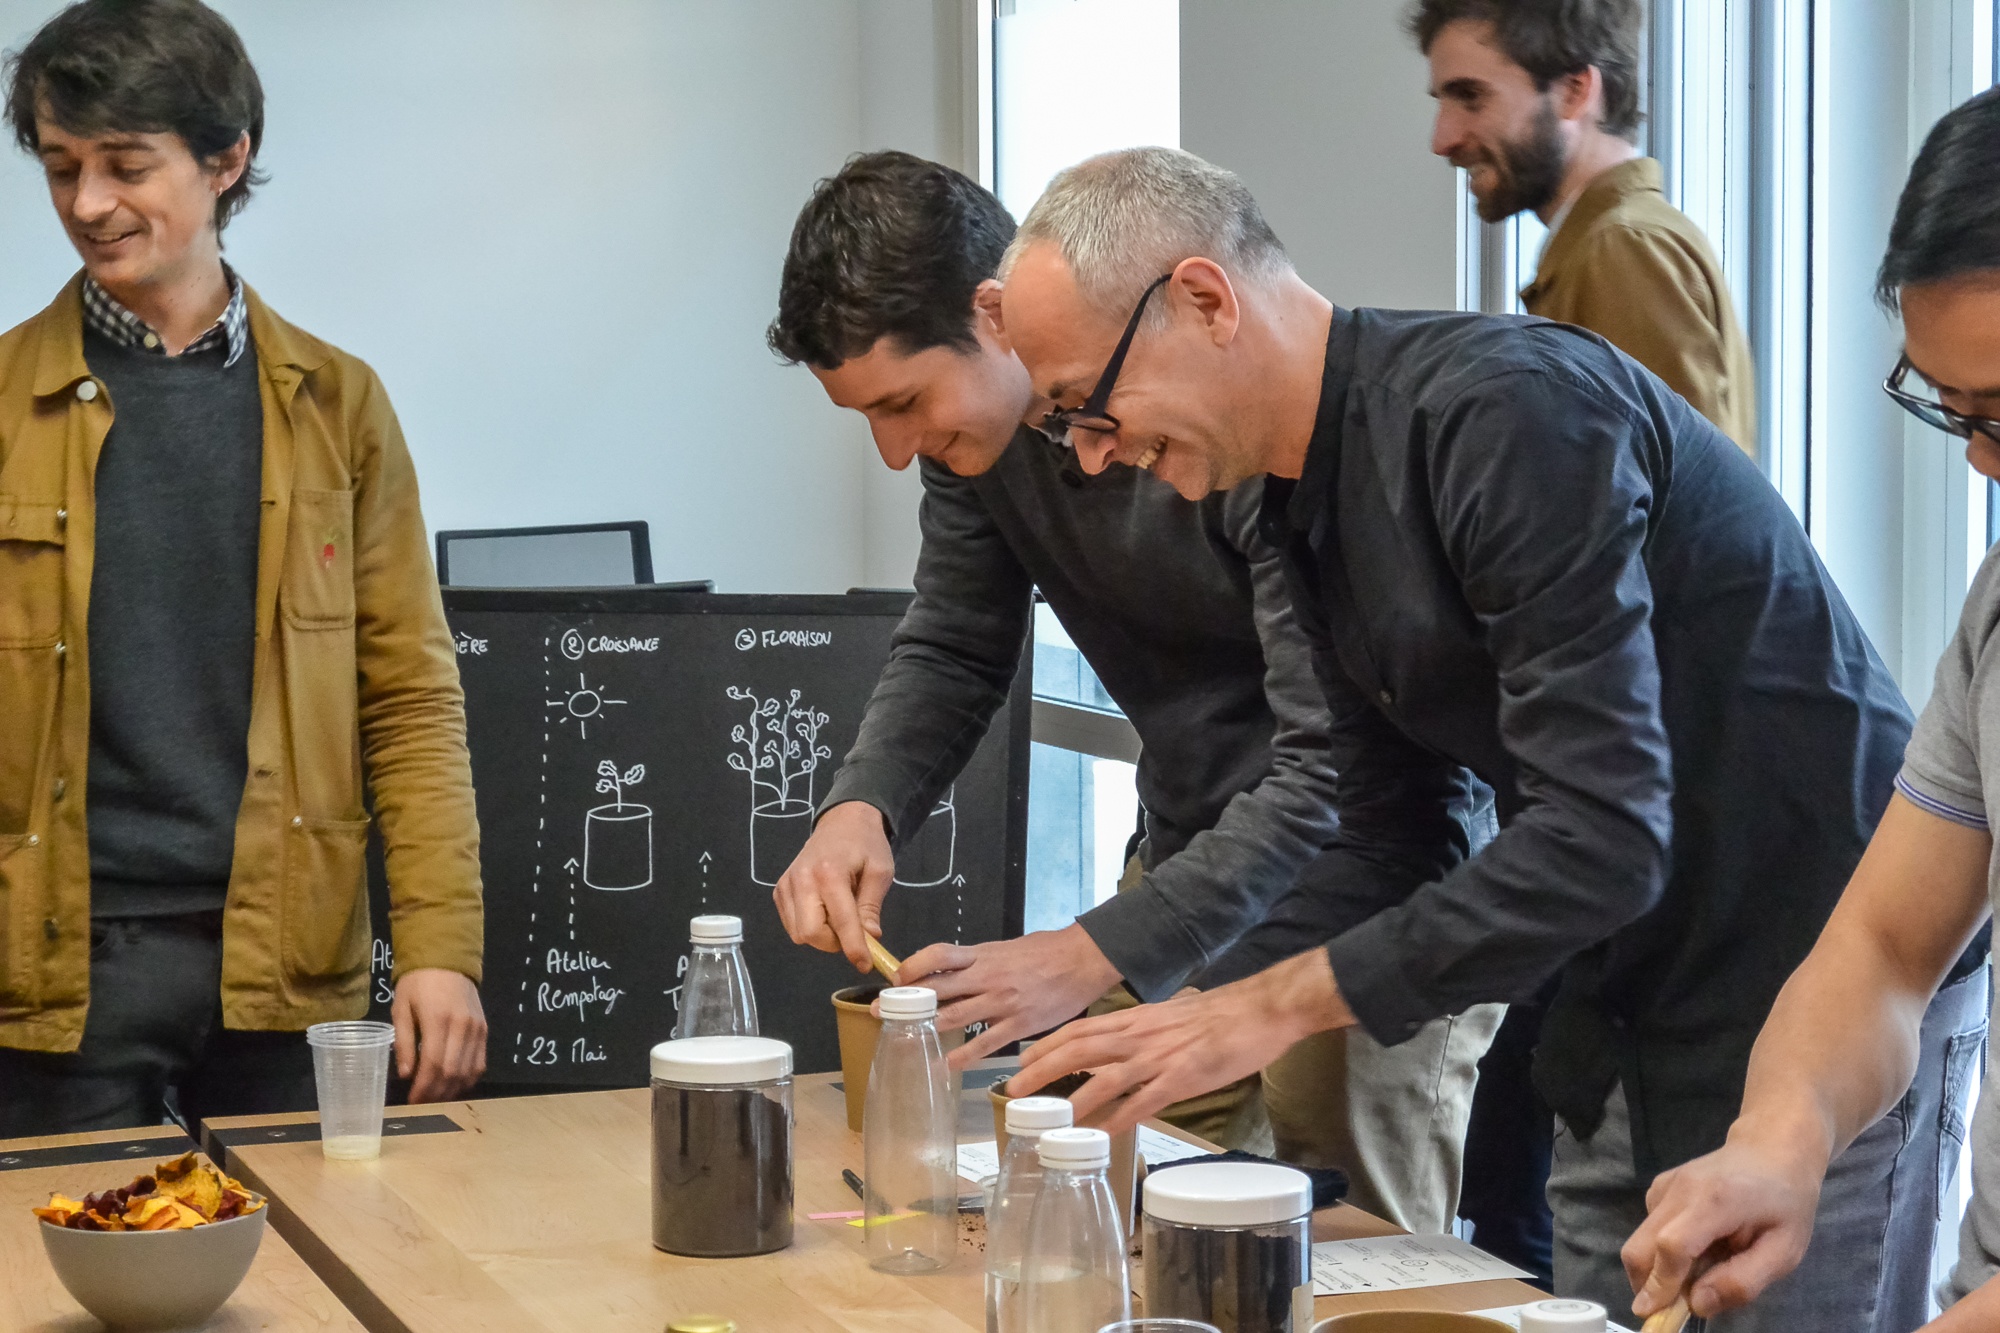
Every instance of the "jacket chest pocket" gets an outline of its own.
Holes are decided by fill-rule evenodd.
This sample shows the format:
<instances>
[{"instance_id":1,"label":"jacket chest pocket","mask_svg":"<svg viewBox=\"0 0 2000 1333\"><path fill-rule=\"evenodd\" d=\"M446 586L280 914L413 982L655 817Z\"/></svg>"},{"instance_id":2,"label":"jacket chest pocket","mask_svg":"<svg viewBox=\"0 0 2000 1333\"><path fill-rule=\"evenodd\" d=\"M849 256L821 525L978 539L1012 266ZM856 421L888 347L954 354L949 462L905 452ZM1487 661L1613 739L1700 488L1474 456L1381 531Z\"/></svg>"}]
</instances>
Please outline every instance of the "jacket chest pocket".
<instances>
[{"instance_id":1,"label":"jacket chest pocket","mask_svg":"<svg viewBox=\"0 0 2000 1333\"><path fill-rule=\"evenodd\" d=\"M355 619L353 528L353 496L350 491L299 489L293 492L279 597L286 623L305 629L352 627Z\"/></svg>"},{"instance_id":2,"label":"jacket chest pocket","mask_svg":"<svg viewBox=\"0 0 2000 1333\"><path fill-rule=\"evenodd\" d=\"M61 658L62 610L65 578L63 524L57 505L28 505L0 495L0 733L0 837L28 832L38 771L51 738Z\"/></svg>"}]
</instances>

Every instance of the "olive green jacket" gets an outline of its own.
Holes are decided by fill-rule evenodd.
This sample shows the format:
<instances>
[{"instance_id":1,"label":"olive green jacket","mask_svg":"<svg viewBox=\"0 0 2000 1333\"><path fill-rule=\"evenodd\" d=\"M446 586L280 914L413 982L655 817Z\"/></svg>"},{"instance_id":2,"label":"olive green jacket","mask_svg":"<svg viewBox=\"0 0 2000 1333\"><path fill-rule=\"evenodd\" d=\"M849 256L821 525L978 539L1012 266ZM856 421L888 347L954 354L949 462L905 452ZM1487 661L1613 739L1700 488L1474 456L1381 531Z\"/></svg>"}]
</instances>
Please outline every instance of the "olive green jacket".
<instances>
[{"instance_id":1,"label":"olive green jacket","mask_svg":"<svg viewBox=\"0 0 2000 1333\"><path fill-rule=\"evenodd\" d=\"M1717 258L1702 230L1663 198L1661 167L1653 159L1639 157L1602 173L1583 191L1546 245L1534 282L1519 294L1529 313L1594 331L1651 370L1754 458L1757 452L1754 365Z\"/></svg>"},{"instance_id":2,"label":"olive green jacket","mask_svg":"<svg viewBox=\"0 0 2000 1333\"><path fill-rule=\"evenodd\" d=\"M365 882L364 764L386 851L396 972L441 967L480 977L483 917L477 830L455 656L427 549L413 466L383 387L368 366L284 322L246 288L250 331L257 352L264 430L249 764L224 915L221 1005L227 1027L288 1030L365 1013L372 940ZM115 407L83 359L80 274L47 309L0 337L0 1046L63 1052L79 1046L89 999L90 858L84 799L90 730L87 618L94 552L94 471Z\"/></svg>"}]
</instances>

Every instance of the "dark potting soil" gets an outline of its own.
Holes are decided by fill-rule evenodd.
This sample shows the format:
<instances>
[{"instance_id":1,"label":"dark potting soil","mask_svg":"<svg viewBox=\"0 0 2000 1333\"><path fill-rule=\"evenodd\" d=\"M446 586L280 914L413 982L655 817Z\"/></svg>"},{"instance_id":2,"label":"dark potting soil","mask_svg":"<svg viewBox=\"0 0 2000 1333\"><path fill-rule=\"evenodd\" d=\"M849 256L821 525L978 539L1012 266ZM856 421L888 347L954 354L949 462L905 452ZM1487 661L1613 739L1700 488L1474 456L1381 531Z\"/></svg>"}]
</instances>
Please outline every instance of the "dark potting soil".
<instances>
[{"instance_id":1,"label":"dark potting soil","mask_svg":"<svg viewBox=\"0 0 2000 1333\"><path fill-rule=\"evenodd\" d=\"M767 1253L790 1245L793 1231L792 1125L790 1109L778 1098L754 1088L687 1088L661 1083L653 1085L653 1239L656 1247L674 1254L697 1257L731 1257Z\"/></svg>"},{"instance_id":2,"label":"dark potting soil","mask_svg":"<svg viewBox=\"0 0 2000 1333\"><path fill-rule=\"evenodd\" d=\"M1252 1230L1211 1230L1155 1223L1146 1229L1145 1306L1148 1317L1199 1318L1235 1333L1308 1333L1293 1319L1295 1290L1308 1281L1306 1249L1295 1234L1261 1234Z\"/></svg>"}]
</instances>

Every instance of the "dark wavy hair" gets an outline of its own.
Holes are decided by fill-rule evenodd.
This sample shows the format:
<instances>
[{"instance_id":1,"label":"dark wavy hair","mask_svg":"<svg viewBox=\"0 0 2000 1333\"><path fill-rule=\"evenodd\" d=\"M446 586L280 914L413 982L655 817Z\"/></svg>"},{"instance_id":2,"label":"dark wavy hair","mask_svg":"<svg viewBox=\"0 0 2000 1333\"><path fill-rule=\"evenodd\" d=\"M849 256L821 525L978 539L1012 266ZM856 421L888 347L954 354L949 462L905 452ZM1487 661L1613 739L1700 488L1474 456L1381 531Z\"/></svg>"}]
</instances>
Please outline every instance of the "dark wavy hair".
<instances>
[{"instance_id":1,"label":"dark wavy hair","mask_svg":"<svg viewBox=\"0 0 2000 1333\"><path fill-rule=\"evenodd\" d=\"M1605 132L1632 139L1641 121L1639 55L1643 14L1640 0L1416 0L1406 18L1406 27L1426 56L1438 33L1449 23L1465 20L1491 23L1499 50L1529 73L1539 91L1545 92L1555 79L1597 67L1603 80L1604 113L1601 125Z\"/></svg>"},{"instance_id":2,"label":"dark wavy hair","mask_svg":"<svg viewBox=\"0 0 2000 1333\"><path fill-rule=\"evenodd\" d=\"M226 20L198 0L82 0L61 11L5 62L5 114L17 144L31 155L41 147L35 123L39 109L70 134L95 135L110 132L177 134L197 160L208 164L247 134L253 164L264 132L264 98L260 80L237 33ZM267 178L247 164L243 175L217 199L214 221L219 232Z\"/></svg>"},{"instance_id":3,"label":"dark wavy hair","mask_svg":"<svg viewBox=\"0 0 2000 1333\"><path fill-rule=\"evenodd\" d=\"M1912 166L1891 224L1886 252L1878 273L1876 298L1891 313L1899 310L1901 289L1980 272L2000 273L2000 86L1973 97L1946 114L1932 128Z\"/></svg>"},{"instance_id":4,"label":"dark wavy hair","mask_svg":"<svg viewBox=\"0 0 2000 1333\"><path fill-rule=\"evenodd\" d=\"M967 351L977 346L972 330L972 297L980 281L993 277L1016 226L994 195L958 171L903 152L883 151L852 156L836 175L819 181L796 222L782 271L778 314L767 330L768 345L783 359L831 371L889 337L907 355L943 345Z\"/></svg>"}]
</instances>

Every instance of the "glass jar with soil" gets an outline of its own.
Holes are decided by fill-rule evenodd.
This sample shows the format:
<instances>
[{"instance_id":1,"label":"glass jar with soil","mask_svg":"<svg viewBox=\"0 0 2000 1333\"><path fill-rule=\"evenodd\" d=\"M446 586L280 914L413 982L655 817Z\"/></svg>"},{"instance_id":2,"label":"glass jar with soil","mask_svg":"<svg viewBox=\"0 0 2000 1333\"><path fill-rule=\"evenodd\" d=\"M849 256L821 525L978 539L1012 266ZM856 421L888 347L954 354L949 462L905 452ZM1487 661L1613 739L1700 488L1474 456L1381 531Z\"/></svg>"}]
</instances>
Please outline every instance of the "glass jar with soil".
<instances>
[{"instance_id":1,"label":"glass jar with soil","mask_svg":"<svg viewBox=\"0 0 2000 1333\"><path fill-rule=\"evenodd\" d=\"M1249 1163L1198 1163L1150 1172L1144 1183L1144 1302L1147 1316L1201 1319L1233 1333L1307 1333L1313 1324L1310 1261L1311 1180L1303 1173L1284 1166Z\"/></svg>"},{"instance_id":2,"label":"glass jar with soil","mask_svg":"<svg viewBox=\"0 0 2000 1333\"><path fill-rule=\"evenodd\" d=\"M793 1234L793 1119L792 1052L788 1043L762 1037L716 1036L664 1041L652 1049L653 1239L657 1249L694 1257L734 1257L766 1253L788 1247Z\"/></svg>"}]
</instances>

